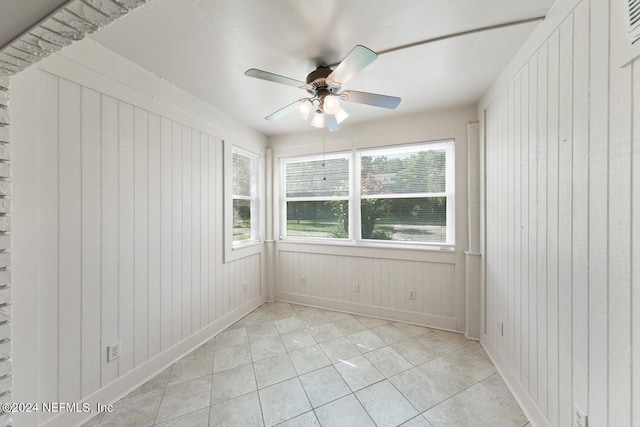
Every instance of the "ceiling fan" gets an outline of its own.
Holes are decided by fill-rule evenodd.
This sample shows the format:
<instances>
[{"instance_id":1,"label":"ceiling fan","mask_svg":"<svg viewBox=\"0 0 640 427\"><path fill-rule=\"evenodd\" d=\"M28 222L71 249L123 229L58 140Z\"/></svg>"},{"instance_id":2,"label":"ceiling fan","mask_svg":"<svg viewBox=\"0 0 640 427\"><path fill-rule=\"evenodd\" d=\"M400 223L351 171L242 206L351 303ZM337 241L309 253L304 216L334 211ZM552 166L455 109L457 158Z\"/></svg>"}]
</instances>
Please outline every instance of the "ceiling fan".
<instances>
[{"instance_id":1,"label":"ceiling fan","mask_svg":"<svg viewBox=\"0 0 640 427\"><path fill-rule=\"evenodd\" d=\"M334 69L326 65L321 65L307 75L305 82L258 69L252 68L245 72L246 76L305 89L309 95L289 104L264 118L271 121L279 119L296 110L303 119L307 120L311 112L315 110L311 125L320 128L326 125L330 131L336 131L341 129L340 123L349 116L340 105L338 99L345 101L370 105L394 110L399 104L402 98L390 96L350 90L342 90L342 86L356 74L374 61L378 56L375 52L361 45L357 45L352 50Z\"/></svg>"}]
</instances>

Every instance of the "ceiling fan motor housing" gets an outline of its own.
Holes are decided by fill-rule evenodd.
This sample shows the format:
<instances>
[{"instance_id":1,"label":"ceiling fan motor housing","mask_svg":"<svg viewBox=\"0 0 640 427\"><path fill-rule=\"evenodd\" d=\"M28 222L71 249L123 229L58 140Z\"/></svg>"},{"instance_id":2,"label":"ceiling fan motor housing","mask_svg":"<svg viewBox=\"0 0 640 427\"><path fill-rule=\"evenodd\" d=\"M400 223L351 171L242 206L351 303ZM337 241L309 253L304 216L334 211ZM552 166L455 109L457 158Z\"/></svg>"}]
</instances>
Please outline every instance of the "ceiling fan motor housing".
<instances>
[{"instance_id":1,"label":"ceiling fan motor housing","mask_svg":"<svg viewBox=\"0 0 640 427\"><path fill-rule=\"evenodd\" d=\"M333 70L327 66L318 66L315 70L307 75L306 82L310 87L306 90L309 94L323 98L329 94L338 93L341 87L337 83L327 79L327 77L331 74Z\"/></svg>"}]
</instances>

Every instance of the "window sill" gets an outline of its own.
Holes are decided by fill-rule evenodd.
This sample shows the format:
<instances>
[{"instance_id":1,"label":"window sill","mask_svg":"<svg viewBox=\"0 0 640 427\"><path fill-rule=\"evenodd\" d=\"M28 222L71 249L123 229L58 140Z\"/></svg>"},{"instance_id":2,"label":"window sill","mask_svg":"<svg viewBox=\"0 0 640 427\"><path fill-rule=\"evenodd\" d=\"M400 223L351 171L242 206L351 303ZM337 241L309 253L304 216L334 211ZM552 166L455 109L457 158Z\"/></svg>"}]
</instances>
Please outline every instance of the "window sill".
<instances>
[{"instance_id":1,"label":"window sill","mask_svg":"<svg viewBox=\"0 0 640 427\"><path fill-rule=\"evenodd\" d=\"M225 257L224 262L227 263L251 256L260 253L262 249L262 240L256 240L244 244L233 247L233 246L225 251Z\"/></svg>"},{"instance_id":2,"label":"window sill","mask_svg":"<svg viewBox=\"0 0 640 427\"><path fill-rule=\"evenodd\" d=\"M413 245L374 243L361 243L348 240L332 241L301 239L282 238L277 241L278 250L285 251L361 257L423 261L429 261L455 264L457 253L453 245Z\"/></svg>"}]
</instances>

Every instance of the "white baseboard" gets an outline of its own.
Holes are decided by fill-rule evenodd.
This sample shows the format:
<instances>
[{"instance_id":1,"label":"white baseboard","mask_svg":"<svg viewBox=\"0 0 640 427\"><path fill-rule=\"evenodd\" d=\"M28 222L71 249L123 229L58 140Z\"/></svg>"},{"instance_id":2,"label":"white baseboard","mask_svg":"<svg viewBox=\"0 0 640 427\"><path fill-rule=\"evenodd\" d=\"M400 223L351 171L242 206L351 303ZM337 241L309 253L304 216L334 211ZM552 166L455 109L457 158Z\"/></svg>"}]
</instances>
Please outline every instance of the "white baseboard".
<instances>
[{"instance_id":1,"label":"white baseboard","mask_svg":"<svg viewBox=\"0 0 640 427\"><path fill-rule=\"evenodd\" d=\"M487 335L482 334L480 342L491 360L502 377L506 384L528 419L532 427L552 427L546 418L533 399L527 391L513 374L506 364L493 347Z\"/></svg>"},{"instance_id":2,"label":"white baseboard","mask_svg":"<svg viewBox=\"0 0 640 427\"><path fill-rule=\"evenodd\" d=\"M85 403L89 404L92 409L98 404L110 404L114 403L174 363L181 358L231 325L262 304L265 299L261 296L257 296L200 330L131 371L79 402L80 406ZM62 413L44 423L43 426L50 427L57 427L78 426L97 415L96 411L92 413Z\"/></svg>"},{"instance_id":3,"label":"white baseboard","mask_svg":"<svg viewBox=\"0 0 640 427\"><path fill-rule=\"evenodd\" d=\"M285 302L301 304L320 308L376 317L396 321L400 321L423 326L455 332L461 332L456 329L456 319L452 318L386 308L381 307L310 296L286 292L279 292L276 296L277 300Z\"/></svg>"}]
</instances>

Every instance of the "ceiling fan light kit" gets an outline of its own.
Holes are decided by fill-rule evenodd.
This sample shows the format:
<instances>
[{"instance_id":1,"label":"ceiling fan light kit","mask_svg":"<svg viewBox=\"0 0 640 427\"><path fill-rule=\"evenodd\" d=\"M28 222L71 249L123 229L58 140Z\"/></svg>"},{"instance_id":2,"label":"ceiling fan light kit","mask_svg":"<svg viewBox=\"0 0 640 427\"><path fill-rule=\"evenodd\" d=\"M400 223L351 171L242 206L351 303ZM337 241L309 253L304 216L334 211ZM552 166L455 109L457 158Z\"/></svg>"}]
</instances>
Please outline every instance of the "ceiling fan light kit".
<instances>
[{"instance_id":1,"label":"ceiling fan light kit","mask_svg":"<svg viewBox=\"0 0 640 427\"><path fill-rule=\"evenodd\" d=\"M338 99L390 109L395 109L402 99L395 97L365 92L347 91L342 92L342 87L348 80L375 60L378 55L371 50L358 44L334 69L324 65L319 66L307 76L306 83L297 80L254 68L245 71L246 76L297 87L306 90L310 96L296 101L265 117L266 120L277 120L296 110L299 116L304 120L308 120L311 111L315 108L314 116L311 122L312 126L320 128L326 126L331 132L341 129L340 125L349 115L342 107Z\"/></svg>"}]
</instances>

